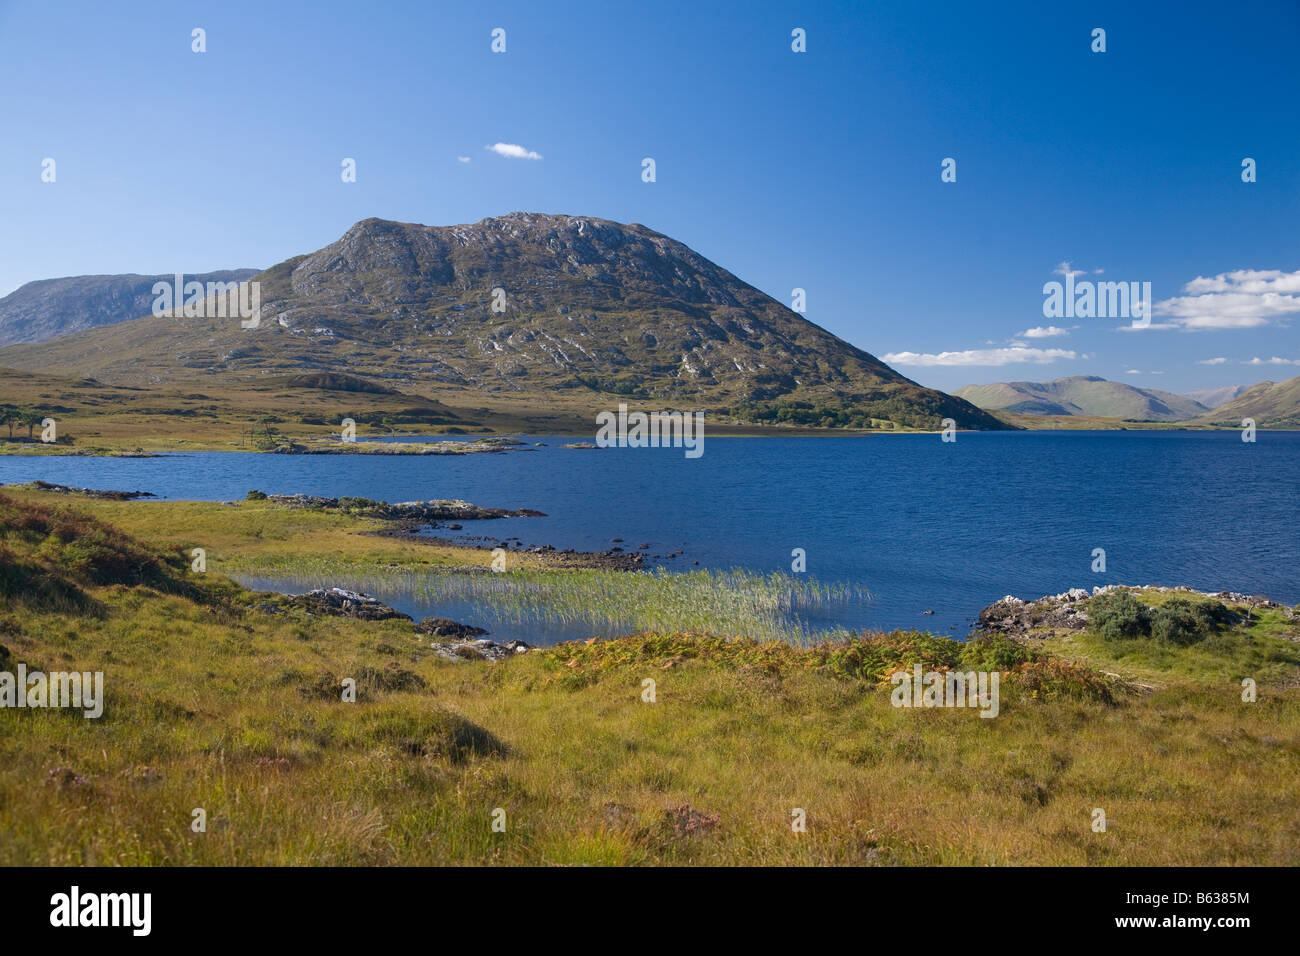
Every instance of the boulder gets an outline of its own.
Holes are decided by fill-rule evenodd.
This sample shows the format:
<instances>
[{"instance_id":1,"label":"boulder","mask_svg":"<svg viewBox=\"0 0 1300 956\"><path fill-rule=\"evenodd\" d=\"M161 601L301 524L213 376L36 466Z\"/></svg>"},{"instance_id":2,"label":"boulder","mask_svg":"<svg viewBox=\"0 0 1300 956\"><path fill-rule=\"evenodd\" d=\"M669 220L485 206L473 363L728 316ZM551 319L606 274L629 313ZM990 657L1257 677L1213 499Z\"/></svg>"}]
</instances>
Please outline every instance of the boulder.
<instances>
[{"instance_id":1,"label":"boulder","mask_svg":"<svg viewBox=\"0 0 1300 956\"><path fill-rule=\"evenodd\" d=\"M476 638L489 632L485 629L466 624L459 623L447 618L435 617L426 617L417 623L414 628L417 633L444 638L466 640Z\"/></svg>"}]
</instances>

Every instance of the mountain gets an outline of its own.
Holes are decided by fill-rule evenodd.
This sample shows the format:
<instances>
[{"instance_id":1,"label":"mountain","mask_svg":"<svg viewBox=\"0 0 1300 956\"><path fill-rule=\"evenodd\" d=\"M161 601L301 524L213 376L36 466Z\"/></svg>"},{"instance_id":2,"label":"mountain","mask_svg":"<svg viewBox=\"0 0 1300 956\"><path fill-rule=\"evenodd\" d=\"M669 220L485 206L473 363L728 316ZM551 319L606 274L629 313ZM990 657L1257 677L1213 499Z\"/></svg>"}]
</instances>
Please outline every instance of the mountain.
<instances>
[{"instance_id":1,"label":"mountain","mask_svg":"<svg viewBox=\"0 0 1300 956\"><path fill-rule=\"evenodd\" d=\"M1212 410L1236 398L1249 387L1244 385L1234 385L1209 389L1205 389L1184 393L1184 397L1189 398Z\"/></svg>"},{"instance_id":2,"label":"mountain","mask_svg":"<svg viewBox=\"0 0 1300 956\"><path fill-rule=\"evenodd\" d=\"M150 313L155 296L151 290L157 281L174 281L174 276L149 276L128 274L78 276L29 282L0 300L0 346L21 343L38 343L71 333L137 318ZM257 274L255 269L235 269L185 276L186 281L217 282L243 281Z\"/></svg>"},{"instance_id":3,"label":"mountain","mask_svg":"<svg viewBox=\"0 0 1300 956\"><path fill-rule=\"evenodd\" d=\"M910 381L872 355L841 340L682 244L642 225L563 215L514 213L472 224L440 227L366 219L324 249L287 260L257 275L262 302L260 327L244 329L236 319L142 318L44 343L0 349L0 366L142 386L192 385L217 377L222 384L262 385L306 372L345 372L428 395L444 390L512 397L525 406L563 396L569 407L605 408L622 399L725 412L743 420L866 426L875 418L907 426L935 427L947 416L963 427L1007 428L1002 422L966 402Z\"/></svg>"},{"instance_id":4,"label":"mountain","mask_svg":"<svg viewBox=\"0 0 1300 956\"><path fill-rule=\"evenodd\" d=\"M1255 420L1257 427L1282 428L1300 428L1300 376L1278 383L1265 381L1249 387L1234 399L1218 407L1203 417L1204 422L1239 427L1242 419L1250 418Z\"/></svg>"},{"instance_id":5,"label":"mountain","mask_svg":"<svg viewBox=\"0 0 1300 956\"><path fill-rule=\"evenodd\" d=\"M1099 416L1142 421L1178 421L1196 418L1210 409L1190 398L1155 389L1144 389L1094 376L1073 376L1042 383L1016 382L964 386L952 393L984 409L999 410L1035 415Z\"/></svg>"}]
</instances>

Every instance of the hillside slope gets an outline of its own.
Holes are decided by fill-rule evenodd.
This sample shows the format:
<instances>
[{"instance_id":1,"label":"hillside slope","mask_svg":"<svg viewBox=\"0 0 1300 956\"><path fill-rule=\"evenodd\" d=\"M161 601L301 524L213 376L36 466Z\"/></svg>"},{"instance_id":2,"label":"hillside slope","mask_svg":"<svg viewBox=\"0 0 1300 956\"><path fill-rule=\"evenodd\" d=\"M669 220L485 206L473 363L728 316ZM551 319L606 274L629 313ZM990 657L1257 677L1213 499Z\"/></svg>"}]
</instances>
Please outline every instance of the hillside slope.
<instances>
[{"instance_id":1,"label":"hillside slope","mask_svg":"<svg viewBox=\"0 0 1300 956\"><path fill-rule=\"evenodd\" d=\"M1220 406L1201 418L1205 422L1226 424L1236 427L1245 418L1254 419L1258 427L1285 428L1300 428L1300 376L1278 383L1267 381L1251 386L1231 401Z\"/></svg>"},{"instance_id":2,"label":"hillside slope","mask_svg":"<svg viewBox=\"0 0 1300 956\"><path fill-rule=\"evenodd\" d=\"M75 332L130 320L150 313L154 299L153 287L156 282L174 280L173 276L126 275L90 275L32 281L0 299L0 345L42 342ZM235 269L185 276L186 281L221 282L241 281L256 275L256 269Z\"/></svg>"},{"instance_id":3,"label":"hillside slope","mask_svg":"<svg viewBox=\"0 0 1300 956\"><path fill-rule=\"evenodd\" d=\"M1250 387L1245 385L1234 385L1215 388L1197 390L1184 393L1184 397L1189 398L1212 410L1219 407L1236 398Z\"/></svg>"},{"instance_id":4,"label":"hillside slope","mask_svg":"<svg viewBox=\"0 0 1300 956\"><path fill-rule=\"evenodd\" d=\"M1208 409L1191 398L1153 389L1144 389L1094 376L1073 376L1046 382L1015 382L965 386L952 393L984 409L993 409L1035 415L1097 416L1146 421L1182 421L1203 415Z\"/></svg>"},{"instance_id":5,"label":"hillside slope","mask_svg":"<svg viewBox=\"0 0 1300 956\"><path fill-rule=\"evenodd\" d=\"M467 225L432 227L367 218L324 249L286 261L259 274L263 316L260 328L242 329L238 320L147 317L43 344L0 349L0 366L92 377L107 383L149 386L201 384L215 376L225 384L267 382L271 376L344 371L381 380L404 391L446 389L528 397L564 395L568 403L601 409L622 398L730 413L745 420L866 426L873 417L916 427L937 427L941 418L952 417L965 427L1008 427L967 402L917 385L871 355L830 334L684 245L641 225L559 215L516 213Z\"/></svg>"}]
</instances>

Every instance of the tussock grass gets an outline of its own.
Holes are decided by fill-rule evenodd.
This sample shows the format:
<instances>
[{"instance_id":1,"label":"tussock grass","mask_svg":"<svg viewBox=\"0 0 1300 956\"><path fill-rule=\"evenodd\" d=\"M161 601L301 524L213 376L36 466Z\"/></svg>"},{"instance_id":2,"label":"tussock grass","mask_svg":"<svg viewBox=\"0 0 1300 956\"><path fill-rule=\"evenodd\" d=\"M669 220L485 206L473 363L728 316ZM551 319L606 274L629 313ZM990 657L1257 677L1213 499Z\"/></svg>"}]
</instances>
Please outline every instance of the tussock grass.
<instances>
[{"instance_id":1,"label":"tussock grass","mask_svg":"<svg viewBox=\"0 0 1300 956\"><path fill-rule=\"evenodd\" d=\"M1300 696L1274 620L1226 632L1280 657L1260 682L1258 703L1244 704L1229 665L1208 667L1211 640L1136 661L1106 660L1123 677L1158 672L1158 687L1145 694L1102 682L1112 695L1097 694L1087 634L1072 646L1027 648L994 637L966 644L913 632L808 646L671 630L529 652L496 664L443 661L401 621L367 622L256 611L242 592L214 601L135 582L80 583L102 613L3 600L0 637L11 661L52 669L104 670L107 707L100 721L64 711L0 710L0 864L197 865L234 864L802 864L1080 864L1111 865L1296 864L1300 857ZM975 711L891 707L887 671L917 661L933 667L990 667L1007 672L1000 716L982 720ZM36 544L15 537L6 543L21 560L34 559ZM1106 833L1091 832L1092 810L1101 807L1109 820ZM357 703L340 699L344 677L357 679ZM193 809L207 811L207 833L190 830ZM790 828L796 807L807 812L807 833ZM493 810L505 810L506 832L492 832ZM645 679L655 681L656 702L643 702Z\"/></svg>"}]
</instances>

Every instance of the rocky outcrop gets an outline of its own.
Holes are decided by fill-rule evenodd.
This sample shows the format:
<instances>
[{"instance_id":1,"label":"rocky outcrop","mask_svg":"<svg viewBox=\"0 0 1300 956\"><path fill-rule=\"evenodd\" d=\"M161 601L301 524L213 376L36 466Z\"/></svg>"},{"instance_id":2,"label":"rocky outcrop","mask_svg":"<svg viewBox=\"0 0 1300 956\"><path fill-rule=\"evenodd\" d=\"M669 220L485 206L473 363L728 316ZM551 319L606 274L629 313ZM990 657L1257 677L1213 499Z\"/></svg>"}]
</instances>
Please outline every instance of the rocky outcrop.
<instances>
[{"instance_id":1,"label":"rocky outcrop","mask_svg":"<svg viewBox=\"0 0 1300 956\"><path fill-rule=\"evenodd\" d=\"M445 659L458 662L481 660L497 661L530 651L532 646L523 641L513 640L500 643L484 639L450 642L435 642L431 646L435 654Z\"/></svg>"},{"instance_id":2,"label":"rocky outcrop","mask_svg":"<svg viewBox=\"0 0 1300 956\"><path fill-rule=\"evenodd\" d=\"M36 479L27 486L40 491L62 494L74 495L97 499L122 501L156 497L154 493L143 491L130 491L94 489L56 484Z\"/></svg>"},{"instance_id":3,"label":"rocky outcrop","mask_svg":"<svg viewBox=\"0 0 1300 956\"><path fill-rule=\"evenodd\" d=\"M365 594L336 587L313 590L304 594L290 596L289 603L293 606L305 609L312 613L334 616L343 616L361 620L374 621L393 619L411 620L410 616L396 610Z\"/></svg>"},{"instance_id":4,"label":"rocky outcrop","mask_svg":"<svg viewBox=\"0 0 1300 956\"><path fill-rule=\"evenodd\" d=\"M1090 590L1078 588L1028 601L1008 594L982 610L977 618L977 628L983 631L1023 636L1032 632L1081 631L1088 625L1086 602L1092 598L1118 590L1135 592L1174 593L1214 598L1255 608L1279 608L1283 606L1265 597L1225 591L1203 592L1186 587L1104 585Z\"/></svg>"},{"instance_id":5,"label":"rocky outcrop","mask_svg":"<svg viewBox=\"0 0 1300 956\"><path fill-rule=\"evenodd\" d=\"M1092 595L1084 589L1072 589L1062 594L1029 601L1008 595L982 610L978 617L977 625L980 630L1014 635L1027 633L1032 629L1045 627L1054 629L1081 630L1086 626L1087 616L1078 604Z\"/></svg>"},{"instance_id":6,"label":"rocky outcrop","mask_svg":"<svg viewBox=\"0 0 1300 956\"><path fill-rule=\"evenodd\" d=\"M415 624L415 632L440 638L461 639L465 640L477 638L489 632L485 629L470 625L459 623L451 619L438 617L427 617Z\"/></svg>"}]
</instances>

